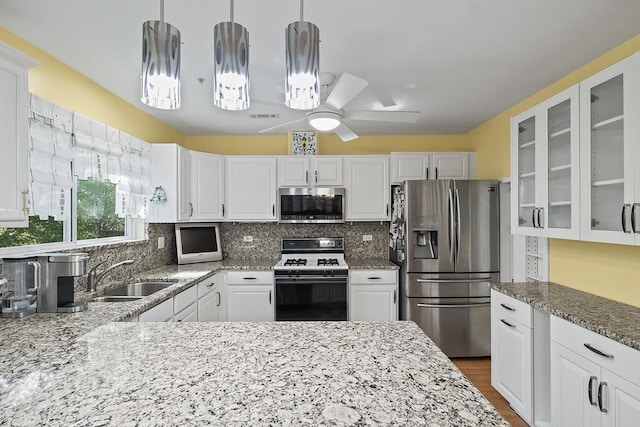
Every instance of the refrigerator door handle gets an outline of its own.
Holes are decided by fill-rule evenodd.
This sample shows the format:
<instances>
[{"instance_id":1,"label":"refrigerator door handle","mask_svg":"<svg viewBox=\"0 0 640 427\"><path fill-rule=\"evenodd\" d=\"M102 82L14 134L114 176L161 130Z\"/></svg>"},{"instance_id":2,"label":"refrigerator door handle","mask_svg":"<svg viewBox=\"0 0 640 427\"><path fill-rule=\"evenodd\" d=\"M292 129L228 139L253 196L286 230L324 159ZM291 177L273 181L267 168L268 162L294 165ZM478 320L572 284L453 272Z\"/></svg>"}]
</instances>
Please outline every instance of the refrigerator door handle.
<instances>
[{"instance_id":1,"label":"refrigerator door handle","mask_svg":"<svg viewBox=\"0 0 640 427\"><path fill-rule=\"evenodd\" d=\"M417 307L428 308L470 308L488 306L490 305L490 301L485 303L481 303L459 304L430 304L420 303L416 304Z\"/></svg>"},{"instance_id":2,"label":"refrigerator door handle","mask_svg":"<svg viewBox=\"0 0 640 427\"><path fill-rule=\"evenodd\" d=\"M458 188L455 189L456 205L456 212L457 216L456 221L456 251L455 262L458 263L460 259L460 242L461 238L460 225L461 221L460 204L459 192Z\"/></svg>"},{"instance_id":3,"label":"refrigerator door handle","mask_svg":"<svg viewBox=\"0 0 640 427\"><path fill-rule=\"evenodd\" d=\"M449 215L449 227L448 225L449 231L449 260L451 263L455 263L455 255L454 250L455 252L454 232L453 228L455 225L455 217L453 197L453 192L450 187L448 190L449 201L448 199Z\"/></svg>"},{"instance_id":4,"label":"refrigerator door handle","mask_svg":"<svg viewBox=\"0 0 640 427\"><path fill-rule=\"evenodd\" d=\"M467 283L484 282L491 281L491 277L483 278L461 279L416 279L416 282L427 283Z\"/></svg>"}]
</instances>

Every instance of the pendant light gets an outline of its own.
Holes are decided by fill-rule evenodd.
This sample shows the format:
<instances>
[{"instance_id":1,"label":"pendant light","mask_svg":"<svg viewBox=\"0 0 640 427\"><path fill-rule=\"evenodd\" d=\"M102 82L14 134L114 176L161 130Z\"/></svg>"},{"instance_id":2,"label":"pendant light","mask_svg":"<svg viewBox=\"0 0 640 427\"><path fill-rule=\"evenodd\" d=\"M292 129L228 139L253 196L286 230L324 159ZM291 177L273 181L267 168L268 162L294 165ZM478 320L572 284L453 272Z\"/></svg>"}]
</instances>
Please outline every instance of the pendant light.
<instances>
[{"instance_id":1,"label":"pendant light","mask_svg":"<svg viewBox=\"0 0 640 427\"><path fill-rule=\"evenodd\" d=\"M289 24L286 30L286 65L285 88L285 103L287 107L300 110L308 110L318 107L320 102L319 89L320 85L319 78L319 30L317 26L309 22L303 22L303 12L304 0L300 0L300 21Z\"/></svg>"},{"instance_id":2,"label":"pendant light","mask_svg":"<svg viewBox=\"0 0 640 427\"><path fill-rule=\"evenodd\" d=\"M239 111L250 107L249 90L249 34L246 28L234 22L234 1L230 0L230 22L221 22L214 26L214 104L221 109Z\"/></svg>"},{"instance_id":3,"label":"pendant light","mask_svg":"<svg viewBox=\"0 0 640 427\"><path fill-rule=\"evenodd\" d=\"M164 21L164 0L160 0L160 20L150 20L143 23L142 72L141 101L145 104L152 107L165 110L178 109L180 105L180 33L178 29Z\"/></svg>"}]
</instances>

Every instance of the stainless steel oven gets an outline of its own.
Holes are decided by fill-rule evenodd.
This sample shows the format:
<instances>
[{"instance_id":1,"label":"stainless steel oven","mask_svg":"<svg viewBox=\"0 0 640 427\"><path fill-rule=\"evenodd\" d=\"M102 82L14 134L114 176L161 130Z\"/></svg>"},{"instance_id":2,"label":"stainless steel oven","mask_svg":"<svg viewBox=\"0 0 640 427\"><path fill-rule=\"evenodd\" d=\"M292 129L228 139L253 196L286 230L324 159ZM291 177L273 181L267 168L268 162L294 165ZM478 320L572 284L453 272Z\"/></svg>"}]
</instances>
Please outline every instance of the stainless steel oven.
<instances>
[{"instance_id":1,"label":"stainless steel oven","mask_svg":"<svg viewBox=\"0 0 640 427\"><path fill-rule=\"evenodd\" d=\"M275 313L276 321L342 321L347 320L348 310L347 300L348 268L344 260L342 238L290 238L282 240L282 258L274 269L275 285Z\"/></svg>"}]
</instances>

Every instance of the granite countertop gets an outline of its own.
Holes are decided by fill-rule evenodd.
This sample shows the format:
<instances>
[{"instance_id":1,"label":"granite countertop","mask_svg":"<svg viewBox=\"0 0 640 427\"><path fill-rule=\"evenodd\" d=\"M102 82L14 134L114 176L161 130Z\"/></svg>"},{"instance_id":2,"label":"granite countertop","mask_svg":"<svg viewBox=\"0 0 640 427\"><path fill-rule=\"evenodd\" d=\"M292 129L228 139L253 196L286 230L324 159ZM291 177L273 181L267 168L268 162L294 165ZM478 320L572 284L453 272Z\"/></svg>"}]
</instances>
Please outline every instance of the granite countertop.
<instances>
[{"instance_id":1,"label":"granite countertop","mask_svg":"<svg viewBox=\"0 0 640 427\"><path fill-rule=\"evenodd\" d=\"M387 259L381 258L347 258L345 260L350 269L358 270L359 269L381 269L398 270L399 268L397 265Z\"/></svg>"},{"instance_id":2,"label":"granite countertop","mask_svg":"<svg viewBox=\"0 0 640 427\"><path fill-rule=\"evenodd\" d=\"M0 372L0 424L12 426L112 425L365 425L508 426L495 409L413 322L378 323L366 322L160 323L121 323L105 324L82 334L49 331L32 324L7 341L3 327Z\"/></svg>"},{"instance_id":3,"label":"granite countertop","mask_svg":"<svg viewBox=\"0 0 640 427\"><path fill-rule=\"evenodd\" d=\"M506 283L492 284L495 290L522 301L551 314L564 319L640 351L640 308L621 303L550 282L542 282L540 283Z\"/></svg>"}]
</instances>

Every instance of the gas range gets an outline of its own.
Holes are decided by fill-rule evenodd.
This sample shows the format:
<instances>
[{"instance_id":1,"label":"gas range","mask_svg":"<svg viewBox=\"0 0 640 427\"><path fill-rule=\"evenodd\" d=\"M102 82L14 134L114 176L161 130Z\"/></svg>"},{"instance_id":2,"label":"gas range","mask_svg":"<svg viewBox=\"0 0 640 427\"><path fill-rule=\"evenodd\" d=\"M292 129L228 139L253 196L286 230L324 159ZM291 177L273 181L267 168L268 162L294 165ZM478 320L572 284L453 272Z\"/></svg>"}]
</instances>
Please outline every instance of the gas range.
<instances>
[{"instance_id":1,"label":"gas range","mask_svg":"<svg viewBox=\"0 0 640 427\"><path fill-rule=\"evenodd\" d=\"M344 258L344 238L288 238L282 240L281 247L281 259L274 268L276 272L281 271L320 271L343 270L346 272L348 266Z\"/></svg>"}]
</instances>

